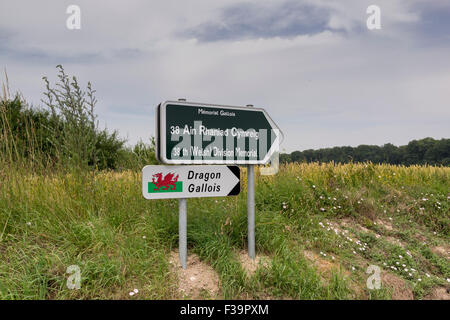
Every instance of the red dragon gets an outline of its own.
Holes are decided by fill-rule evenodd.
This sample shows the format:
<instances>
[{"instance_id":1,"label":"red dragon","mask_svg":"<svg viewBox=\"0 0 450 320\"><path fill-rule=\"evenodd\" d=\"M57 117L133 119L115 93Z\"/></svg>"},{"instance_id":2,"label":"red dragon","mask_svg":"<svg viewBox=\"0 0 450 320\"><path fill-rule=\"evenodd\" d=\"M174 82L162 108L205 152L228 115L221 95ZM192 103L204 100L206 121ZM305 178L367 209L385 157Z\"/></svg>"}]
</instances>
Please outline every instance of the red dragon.
<instances>
[{"instance_id":1,"label":"red dragon","mask_svg":"<svg viewBox=\"0 0 450 320\"><path fill-rule=\"evenodd\" d=\"M172 186L171 190L175 190L176 188L176 183L178 180L179 175L177 175L174 179L174 173L169 173L164 176L164 179L162 173L158 173L153 175L152 181L156 186L155 190L153 191L157 191L162 187L166 187L162 189L164 190L168 190L170 186ZM155 178L156 176L156 180L155 182Z\"/></svg>"}]
</instances>

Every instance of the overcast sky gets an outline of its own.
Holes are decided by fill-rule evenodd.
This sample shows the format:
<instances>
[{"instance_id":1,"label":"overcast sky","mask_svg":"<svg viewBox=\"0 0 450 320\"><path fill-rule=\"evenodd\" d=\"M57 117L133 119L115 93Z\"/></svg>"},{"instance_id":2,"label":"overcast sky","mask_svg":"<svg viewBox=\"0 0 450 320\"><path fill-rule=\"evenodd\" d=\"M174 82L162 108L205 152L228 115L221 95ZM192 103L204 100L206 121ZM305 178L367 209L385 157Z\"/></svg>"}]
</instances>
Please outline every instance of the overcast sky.
<instances>
[{"instance_id":1,"label":"overcast sky","mask_svg":"<svg viewBox=\"0 0 450 320\"><path fill-rule=\"evenodd\" d=\"M248 1L222 0L188 0L141 1L89 0L82 1L42 0L0 0L0 67L7 69L11 87L22 92L29 102L38 107L44 90L43 75L54 81L56 77L55 65L62 64L68 73L77 76L82 83L92 82L99 101L97 111L102 124L111 130L116 129L131 143L154 136L154 109L159 102L181 98L191 101L233 105L252 104L266 109L285 134L282 150L290 152L303 149L348 145L393 143L399 145L424 137L450 138L450 0L444 0L327 0L252 0ZM71 3L81 7L81 30L68 30L66 9ZM373 3L381 8L381 30L368 30L366 9Z\"/></svg>"}]
</instances>

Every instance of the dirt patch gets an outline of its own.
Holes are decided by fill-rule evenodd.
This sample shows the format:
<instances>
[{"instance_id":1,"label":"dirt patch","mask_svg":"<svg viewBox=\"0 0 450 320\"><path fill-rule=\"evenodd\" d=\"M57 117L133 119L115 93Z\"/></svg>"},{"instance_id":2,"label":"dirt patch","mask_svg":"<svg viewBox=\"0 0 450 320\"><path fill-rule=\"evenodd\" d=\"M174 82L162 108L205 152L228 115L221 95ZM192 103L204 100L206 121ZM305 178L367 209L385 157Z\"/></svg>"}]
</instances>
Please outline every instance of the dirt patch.
<instances>
[{"instance_id":1,"label":"dirt patch","mask_svg":"<svg viewBox=\"0 0 450 320\"><path fill-rule=\"evenodd\" d=\"M238 256L239 260L243 268L248 276L252 276L256 271L258 267L258 266L262 265L263 267L267 267L269 264L269 257L265 256L258 255L254 260L249 257L247 251L239 251Z\"/></svg>"},{"instance_id":2,"label":"dirt patch","mask_svg":"<svg viewBox=\"0 0 450 320\"><path fill-rule=\"evenodd\" d=\"M377 218L376 223L377 225L381 225L383 227L388 231L393 231L394 229L394 228L390 222L385 221L378 219Z\"/></svg>"},{"instance_id":3,"label":"dirt patch","mask_svg":"<svg viewBox=\"0 0 450 320\"><path fill-rule=\"evenodd\" d=\"M395 300L413 300L414 298L412 290L406 285L405 281L391 273L385 272L383 272L382 277L382 285L388 288L392 291L392 299Z\"/></svg>"},{"instance_id":4,"label":"dirt patch","mask_svg":"<svg viewBox=\"0 0 450 320\"><path fill-rule=\"evenodd\" d=\"M179 293L182 298L199 299L211 298L214 299L221 298L219 295L220 281L218 276L214 269L209 265L201 261L197 255L193 254L189 255L187 259L187 267L184 271L179 262L179 258L178 251L172 251L169 261L172 267L172 271L177 274L179 285Z\"/></svg>"},{"instance_id":5,"label":"dirt patch","mask_svg":"<svg viewBox=\"0 0 450 320\"><path fill-rule=\"evenodd\" d=\"M364 289L359 282L352 278L352 275L350 271L344 268L343 264L336 257L335 260L330 261L324 258L312 251L304 250L304 255L307 260L311 261L316 268L320 275L321 279L327 282L330 280L333 268L336 271L341 271L345 279L349 281L347 284L352 293L352 297L355 299L367 299ZM364 263L358 259L353 261L359 265L363 265Z\"/></svg>"},{"instance_id":6,"label":"dirt patch","mask_svg":"<svg viewBox=\"0 0 450 320\"><path fill-rule=\"evenodd\" d=\"M434 288L430 294L424 297L424 300L450 300L450 288L442 287L437 287L439 288Z\"/></svg>"},{"instance_id":7,"label":"dirt patch","mask_svg":"<svg viewBox=\"0 0 450 320\"><path fill-rule=\"evenodd\" d=\"M416 233L414 236L416 239L423 243L426 243L428 241L426 237L423 235L419 233Z\"/></svg>"},{"instance_id":8,"label":"dirt patch","mask_svg":"<svg viewBox=\"0 0 450 320\"><path fill-rule=\"evenodd\" d=\"M374 232L368 229L355 221L348 218L347 218L340 220L340 225L347 228L354 229L358 231L370 234L373 234Z\"/></svg>"},{"instance_id":9,"label":"dirt patch","mask_svg":"<svg viewBox=\"0 0 450 320\"><path fill-rule=\"evenodd\" d=\"M446 246L436 246L438 247L433 247L431 250L435 253L442 256L447 258L448 260L450 257L450 248Z\"/></svg>"},{"instance_id":10,"label":"dirt patch","mask_svg":"<svg viewBox=\"0 0 450 320\"><path fill-rule=\"evenodd\" d=\"M309 250L304 250L304 255L308 260L312 262L315 267L316 267L320 274L326 278L328 278L331 274L332 269L339 270L340 270L340 265L336 258L332 261L329 260L323 257L322 257L314 252ZM342 268L343 273L347 276L349 277L350 273L349 271Z\"/></svg>"},{"instance_id":11,"label":"dirt patch","mask_svg":"<svg viewBox=\"0 0 450 320\"><path fill-rule=\"evenodd\" d=\"M397 245L403 248L405 248L405 244L398 239L390 236L386 236L388 237L385 237L385 240L392 244Z\"/></svg>"}]
</instances>

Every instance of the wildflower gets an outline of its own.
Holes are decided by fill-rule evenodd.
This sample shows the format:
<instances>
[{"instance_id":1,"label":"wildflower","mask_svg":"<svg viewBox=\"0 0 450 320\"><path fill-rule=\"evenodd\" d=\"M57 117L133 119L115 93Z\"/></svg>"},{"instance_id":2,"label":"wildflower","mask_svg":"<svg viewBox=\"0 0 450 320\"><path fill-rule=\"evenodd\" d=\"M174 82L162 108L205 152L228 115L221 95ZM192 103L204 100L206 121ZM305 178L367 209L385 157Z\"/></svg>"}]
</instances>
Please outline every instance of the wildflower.
<instances>
[{"instance_id":1,"label":"wildflower","mask_svg":"<svg viewBox=\"0 0 450 320\"><path fill-rule=\"evenodd\" d=\"M326 210L324 208L320 208L320 211L324 212Z\"/></svg>"},{"instance_id":2,"label":"wildflower","mask_svg":"<svg viewBox=\"0 0 450 320\"><path fill-rule=\"evenodd\" d=\"M314 185L312 185L312 188L316 188L316 186Z\"/></svg>"},{"instance_id":3,"label":"wildflower","mask_svg":"<svg viewBox=\"0 0 450 320\"><path fill-rule=\"evenodd\" d=\"M403 258L402 255L399 255L399 258L402 259Z\"/></svg>"},{"instance_id":4,"label":"wildflower","mask_svg":"<svg viewBox=\"0 0 450 320\"><path fill-rule=\"evenodd\" d=\"M146 239L146 236L145 235L141 238Z\"/></svg>"},{"instance_id":5,"label":"wildflower","mask_svg":"<svg viewBox=\"0 0 450 320\"><path fill-rule=\"evenodd\" d=\"M139 291L138 289L134 289L133 291L136 295Z\"/></svg>"},{"instance_id":6,"label":"wildflower","mask_svg":"<svg viewBox=\"0 0 450 320\"><path fill-rule=\"evenodd\" d=\"M421 282L423 280L420 278L418 278L418 281Z\"/></svg>"},{"instance_id":7,"label":"wildflower","mask_svg":"<svg viewBox=\"0 0 450 320\"><path fill-rule=\"evenodd\" d=\"M430 277L430 276L427 272L426 275L429 279Z\"/></svg>"},{"instance_id":8,"label":"wildflower","mask_svg":"<svg viewBox=\"0 0 450 320\"><path fill-rule=\"evenodd\" d=\"M355 267L352 267L352 270L355 271Z\"/></svg>"},{"instance_id":9,"label":"wildflower","mask_svg":"<svg viewBox=\"0 0 450 320\"><path fill-rule=\"evenodd\" d=\"M132 292L129 292L130 297L131 296L135 295L135 292L131 291Z\"/></svg>"}]
</instances>

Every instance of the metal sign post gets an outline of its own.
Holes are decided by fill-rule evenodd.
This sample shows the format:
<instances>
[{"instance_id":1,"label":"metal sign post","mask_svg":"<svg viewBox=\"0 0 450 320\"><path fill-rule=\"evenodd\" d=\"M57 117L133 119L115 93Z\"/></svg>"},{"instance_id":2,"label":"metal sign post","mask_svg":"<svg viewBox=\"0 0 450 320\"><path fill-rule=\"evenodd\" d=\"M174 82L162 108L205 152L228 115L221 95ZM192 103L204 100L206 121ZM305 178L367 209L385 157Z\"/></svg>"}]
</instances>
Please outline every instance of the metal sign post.
<instances>
[{"instance_id":1,"label":"metal sign post","mask_svg":"<svg viewBox=\"0 0 450 320\"><path fill-rule=\"evenodd\" d=\"M187 199L183 198L184 199L179 199L179 257L182 268L185 269L187 268Z\"/></svg>"},{"instance_id":2,"label":"metal sign post","mask_svg":"<svg viewBox=\"0 0 450 320\"><path fill-rule=\"evenodd\" d=\"M215 197L234 196L240 194L240 168L236 166L211 165L211 166L190 165L184 166L160 166L150 165L144 167L142 171L142 193L144 198L152 200L161 199L179 199L179 256L181 265L185 270L187 266L187 198Z\"/></svg>"},{"instance_id":3,"label":"metal sign post","mask_svg":"<svg viewBox=\"0 0 450 320\"><path fill-rule=\"evenodd\" d=\"M254 169L254 165L248 165L247 172L247 201L248 223L248 254L251 259L255 259L256 255L255 250L255 184Z\"/></svg>"},{"instance_id":4,"label":"metal sign post","mask_svg":"<svg viewBox=\"0 0 450 320\"><path fill-rule=\"evenodd\" d=\"M165 101L156 108L155 126L156 130L156 157L159 162L172 165L177 164L182 166L147 166L143 169L142 192L145 199L179 199L179 257L182 268L187 269L187 198L232 196L240 193L240 169L234 165L247 165L247 203L248 225L248 254L251 259L256 259L255 240L255 165L266 164L277 155L279 146L283 138L283 134L264 109L254 108L252 104L245 107L188 102L184 98L177 101ZM278 168L266 169L263 174L275 174Z\"/></svg>"},{"instance_id":5,"label":"metal sign post","mask_svg":"<svg viewBox=\"0 0 450 320\"><path fill-rule=\"evenodd\" d=\"M247 170L247 204L248 226L248 254L250 258L254 260L256 258L255 241L255 184L254 169L254 165L249 164ZM253 105L250 104L246 106L253 109Z\"/></svg>"}]
</instances>

